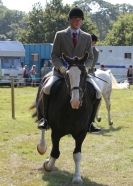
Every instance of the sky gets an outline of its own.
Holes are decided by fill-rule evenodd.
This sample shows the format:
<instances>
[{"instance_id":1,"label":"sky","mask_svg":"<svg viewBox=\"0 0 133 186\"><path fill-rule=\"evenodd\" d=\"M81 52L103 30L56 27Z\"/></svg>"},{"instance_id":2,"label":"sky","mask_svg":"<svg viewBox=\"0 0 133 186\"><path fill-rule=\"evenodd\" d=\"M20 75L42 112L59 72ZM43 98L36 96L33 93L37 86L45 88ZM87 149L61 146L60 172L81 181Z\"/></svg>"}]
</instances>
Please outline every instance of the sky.
<instances>
[{"instance_id":1,"label":"sky","mask_svg":"<svg viewBox=\"0 0 133 186\"><path fill-rule=\"evenodd\" d=\"M31 10L32 9L32 5L40 1L41 5L44 7L46 2L50 1L48 0L2 0L3 4L8 8L11 9L19 10L27 12ZM114 4L118 3L117 4L127 3L133 5L133 0L104 0L107 2L111 2L110 3ZM68 0L63 0L64 3L66 3L70 4L70 1ZM73 1L75 0L71 0L71 3L75 2Z\"/></svg>"}]
</instances>

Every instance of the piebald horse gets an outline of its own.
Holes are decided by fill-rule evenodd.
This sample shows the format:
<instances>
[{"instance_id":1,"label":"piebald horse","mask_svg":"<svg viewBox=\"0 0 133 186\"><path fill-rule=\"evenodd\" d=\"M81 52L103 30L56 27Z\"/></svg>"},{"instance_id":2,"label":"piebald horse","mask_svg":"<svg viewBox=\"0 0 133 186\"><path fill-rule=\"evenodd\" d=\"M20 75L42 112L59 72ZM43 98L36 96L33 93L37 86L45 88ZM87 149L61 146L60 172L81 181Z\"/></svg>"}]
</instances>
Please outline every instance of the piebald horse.
<instances>
[{"instance_id":1,"label":"piebald horse","mask_svg":"<svg viewBox=\"0 0 133 186\"><path fill-rule=\"evenodd\" d=\"M85 54L85 56L78 58L79 57L70 58L63 55L63 57L68 63L68 70L65 77L59 80L52 86L50 94L48 112L47 120L51 129L51 133L52 149L50 154L50 158L44 162L44 168L48 171L52 171L56 161L59 157L60 153L59 148L59 142L62 137L68 134L71 134L75 141L75 146L73 154L73 158L75 163L75 170L72 182L74 183L78 183L82 182L80 171L81 152L82 144L87 134L88 128L94 119L97 108L99 101L96 97L96 91L93 85L86 81L87 74L84 62L85 62L89 54ZM39 153L43 155L46 151L45 130L41 130L41 138L40 142L37 147ZM43 93L40 91L42 87L39 87L37 97L37 101L41 97L43 97ZM40 104L43 113L43 100Z\"/></svg>"}]
</instances>

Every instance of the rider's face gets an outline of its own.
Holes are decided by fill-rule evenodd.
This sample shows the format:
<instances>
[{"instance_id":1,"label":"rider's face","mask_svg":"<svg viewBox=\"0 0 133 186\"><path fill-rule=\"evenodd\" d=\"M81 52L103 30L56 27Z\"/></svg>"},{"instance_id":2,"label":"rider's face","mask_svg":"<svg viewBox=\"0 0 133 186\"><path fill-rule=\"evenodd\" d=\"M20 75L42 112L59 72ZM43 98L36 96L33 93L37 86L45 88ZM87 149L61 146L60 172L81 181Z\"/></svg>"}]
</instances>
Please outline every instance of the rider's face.
<instances>
[{"instance_id":1,"label":"rider's face","mask_svg":"<svg viewBox=\"0 0 133 186\"><path fill-rule=\"evenodd\" d=\"M74 17L70 19L70 24L73 29L79 29L82 25L82 18Z\"/></svg>"}]
</instances>

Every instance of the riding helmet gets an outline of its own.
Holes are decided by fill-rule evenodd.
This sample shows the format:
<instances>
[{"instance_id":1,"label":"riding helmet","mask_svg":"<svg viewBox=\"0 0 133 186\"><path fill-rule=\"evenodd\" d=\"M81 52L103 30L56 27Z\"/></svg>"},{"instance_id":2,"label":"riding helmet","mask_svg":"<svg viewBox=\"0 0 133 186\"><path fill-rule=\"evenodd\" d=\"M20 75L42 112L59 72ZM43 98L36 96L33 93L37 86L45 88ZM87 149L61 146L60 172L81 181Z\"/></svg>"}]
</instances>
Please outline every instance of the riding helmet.
<instances>
[{"instance_id":1,"label":"riding helmet","mask_svg":"<svg viewBox=\"0 0 133 186\"><path fill-rule=\"evenodd\" d=\"M77 6L73 8L72 8L69 13L68 19L70 19L74 17L82 18L83 21L84 19L84 14L82 10L78 7Z\"/></svg>"},{"instance_id":2,"label":"riding helmet","mask_svg":"<svg viewBox=\"0 0 133 186\"><path fill-rule=\"evenodd\" d=\"M98 41L98 38L95 34L91 34L92 41L98 42L96 41Z\"/></svg>"}]
</instances>

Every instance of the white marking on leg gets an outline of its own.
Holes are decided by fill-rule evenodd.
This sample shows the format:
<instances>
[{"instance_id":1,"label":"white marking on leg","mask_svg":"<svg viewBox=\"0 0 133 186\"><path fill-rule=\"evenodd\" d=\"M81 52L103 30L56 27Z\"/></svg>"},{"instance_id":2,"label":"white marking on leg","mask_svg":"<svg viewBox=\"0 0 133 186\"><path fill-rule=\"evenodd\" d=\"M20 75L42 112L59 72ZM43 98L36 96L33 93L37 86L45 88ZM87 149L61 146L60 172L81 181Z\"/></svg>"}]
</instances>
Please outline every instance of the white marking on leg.
<instances>
[{"instance_id":1,"label":"white marking on leg","mask_svg":"<svg viewBox=\"0 0 133 186\"><path fill-rule=\"evenodd\" d=\"M45 130L43 130L45 129L41 130L41 137L40 142L37 146L37 148L38 152L42 155L46 152L47 148L46 142L45 139Z\"/></svg>"},{"instance_id":2,"label":"white marking on leg","mask_svg":"<svg viewBox=\"0 0 133 186\"><path fill-rule=\"evenodd\" d=\"M44 164L44 169L47 171L52 171L55 164L56 159L52 157L51 157L45 161Z\"/></svg>"},{"instance_id":3,"label":"white marking on leg","mask_svg":"<svg viewBox=\"0 0 133 186\"><path fill-rule=\"evenodd\" d=\"M75 183L79 183L83 182L82 177L81 179L80 168L81 154L80 152L78 153L73 154L73 158L75 163L75 171L72 182Z\"/></svg>"}]
</instances>

